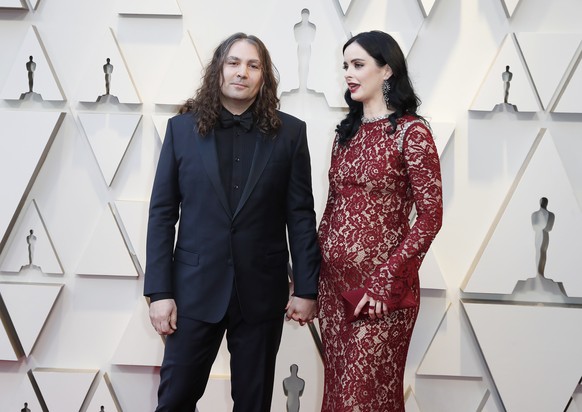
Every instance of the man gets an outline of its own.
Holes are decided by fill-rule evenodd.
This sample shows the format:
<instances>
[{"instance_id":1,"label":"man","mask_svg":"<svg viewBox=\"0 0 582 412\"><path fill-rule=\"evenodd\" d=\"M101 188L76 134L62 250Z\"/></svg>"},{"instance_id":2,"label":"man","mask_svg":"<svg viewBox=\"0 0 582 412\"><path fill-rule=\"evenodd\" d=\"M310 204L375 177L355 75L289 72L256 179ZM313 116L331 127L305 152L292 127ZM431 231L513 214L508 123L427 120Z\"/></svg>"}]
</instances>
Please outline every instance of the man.
<instances>
[{"instance_id":1,"label":"man","mask_svg":"<svg viewBox=\"0 0 582 412\"><path fill-rule=\"evenodd\" d=\"M144 294L151 298L150 319L157 332L167 337L156 411L193 412L204 391L212 365L225 332L231 357L231 385L235 411L269 412L272 396L275 361L282 333L283 315L304 324L315 318L320 255L316 239L309 153L304 122L278 111L277 82L269 53L260 39L237 32L221 43L215 51L196 96L181 109L182 114L170 119L160 157L151 199L148 229L147 260ZM290 248L293 265L293 295L289 295L287 268ZM174 249L175 225L179 217L179 230Z\"/></svg>"}]
</instances>

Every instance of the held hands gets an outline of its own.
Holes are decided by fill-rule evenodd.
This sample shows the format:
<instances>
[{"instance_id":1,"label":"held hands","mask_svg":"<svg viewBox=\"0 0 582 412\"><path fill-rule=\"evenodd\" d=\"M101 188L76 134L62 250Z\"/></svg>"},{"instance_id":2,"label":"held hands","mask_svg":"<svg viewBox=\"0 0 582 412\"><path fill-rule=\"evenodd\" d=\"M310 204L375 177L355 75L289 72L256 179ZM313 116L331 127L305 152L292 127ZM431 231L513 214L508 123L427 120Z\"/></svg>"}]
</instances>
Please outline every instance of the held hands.
<instances>
[{"instance_id":1,"label":"held hands","mask_svg":"<svg viewBox=\"0 0 582 412\"><path fill-rule=\"evenodd\" d=\"M298 322L302 326L308 323L312 322L316 314L317 304L316 300L309 299L291 296L286 307L286 320L290 320L292 319Z\"/></svg>"},{"instance_id":2,"label":"held hands","mask_svg":"<svg viewBox=\"0 0 582 412\"><path fill-rule=\"evenodd\" d=\"M158 334L163 335L170 335L174 333L177 328L177 308L174 299L163 299L153 302L151 302L149 310L150 321Z\"/></svg>"},{"instance_id":3,"label":"held hands","mask_svg":"<svg viewBox=\"0 0 582 412\"><path fill-rule=\"evenodd\" d=\"M369 307L368 312L370 319L382 318L385 315L389 315L388 305L381 301L376 301L365 293L355 309L354 314L357 317L360 313L366 304L369 303Z\"/></svg>"}]
</instances>

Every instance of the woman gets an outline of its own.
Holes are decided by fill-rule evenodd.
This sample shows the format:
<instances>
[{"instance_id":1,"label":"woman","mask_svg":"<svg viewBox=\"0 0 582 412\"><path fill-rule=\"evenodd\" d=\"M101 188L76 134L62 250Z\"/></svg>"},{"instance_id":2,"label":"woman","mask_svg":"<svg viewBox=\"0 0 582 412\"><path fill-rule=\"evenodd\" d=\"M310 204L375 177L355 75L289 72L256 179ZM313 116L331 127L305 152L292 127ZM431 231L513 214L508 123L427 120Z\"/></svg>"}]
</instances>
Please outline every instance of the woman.
<instances>
[{"instance_id":1,"label":"woman","mask_svg":"<svg viewBox=\"0 0 582 412\"><path fill-rule=\"evenodd\" d=\"M441 225L442 215L442 197L439 159L429 127L417 113L419 102L410 82L403 53L392 37L383 32L374 31L357 34L344 45L344 76L348 87L345 96L350 111L337 127L329 175L330 186L327 204L319 229L319 240L323 256L319 289L319 315L325 354L325 385L322 412L347 412L364 411L387 412L404 411L403 380L406 357L419 306L420 293L417 270ZM352 322L348 321L341 293L360 288L365 291L354 312L354 316L364 312L367 316ZM397 309L406 290L411 290L412 307ZM413 205L416 209L416 218L412 228L409 223Z\"/></svg>"}]
</instances>

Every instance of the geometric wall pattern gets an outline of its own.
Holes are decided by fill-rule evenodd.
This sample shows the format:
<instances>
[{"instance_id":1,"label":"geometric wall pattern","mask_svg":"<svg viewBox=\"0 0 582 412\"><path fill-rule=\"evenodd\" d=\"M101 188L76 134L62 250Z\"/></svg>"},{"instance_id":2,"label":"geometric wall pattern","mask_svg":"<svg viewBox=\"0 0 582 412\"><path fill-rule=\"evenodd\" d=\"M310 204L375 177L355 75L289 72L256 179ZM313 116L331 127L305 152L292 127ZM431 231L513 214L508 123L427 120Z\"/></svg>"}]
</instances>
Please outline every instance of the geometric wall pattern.
<instances>
[{"instance_id":1,"label":"geometric wall pattern","mask_svg":"<svg viewBox=\"0 0 582 412\"><path fill-rule=\"evenodd\" d=\"M7 272L18 272L23 269L34 268L48 274L63 274L64 272L48 231L43 221L38 205L33 199L28 205L21 220L12 232L7 244L3 252L4 258L0 264L0 270ZM30 243L29 239L34 239L34 245Z\"/></svg>"},{"instance_id":2,"label":"geometric wall pattern","mask_svg":"<svg viewBox=\"0 0 582 412\"><path fill-rule=\"evenodd\" d=\"M443 167L444 224L421 269L421 306L408 357L405 380L406 410L423 412L582 411L580 337L582 217L582 169L579 160L582 132L582 39L579 28L582 5L578 0L500 0L489 2L461 2L457 0L396 0L242 1L233 12L233 2L218 0L204 5L183 0L85 2L0 0L0 271L0 411L35 410L136 411L154 410L163 342L150 326L142 293L147 205L167 120L196 89L201 71L218 42L237 30L255 34L265 40L280 74L281 109L307 121L317 216L321 216L327 194L327 174L334 129L345 113L341 48L346 39L360 31L378 29L390 32L402 46L415 87L422 101L421 112L431 123ZM318 411L323 390L323 368L309 329L286 321L277 365L272 410L285 410L286 398L281 383L295 363L306 383L300 410ZM224 343L213 366L207 390L197 409L202 412L230 409L229 355ZM555 222L546 235L549 240L544 275L536 274L538 246L531 216L540 206L540 197L548 198L547 210L555 214ZM26 63L32 54L35 64L32 90L43 98L19 99L30 88ZM512 74L507 102L518 109L505 111L503 73L508 65ZM32 228L36 237L31 268L27 238ZM104 72L107 57L114 68L107 80ZM112 97L104 98L108 81Z\"/></svg>"}]
</instances>

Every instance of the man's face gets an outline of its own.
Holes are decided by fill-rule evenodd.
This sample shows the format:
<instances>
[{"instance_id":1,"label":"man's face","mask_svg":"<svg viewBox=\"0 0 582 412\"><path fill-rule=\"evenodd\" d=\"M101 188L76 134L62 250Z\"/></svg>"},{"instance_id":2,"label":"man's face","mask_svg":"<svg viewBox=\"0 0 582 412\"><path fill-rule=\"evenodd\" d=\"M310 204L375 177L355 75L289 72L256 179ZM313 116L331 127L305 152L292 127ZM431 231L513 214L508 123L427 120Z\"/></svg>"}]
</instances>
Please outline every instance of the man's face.
<instances>
[{"instance_id":1,"label":"man's face","mask_svg":"<svg viewBox=\"0 0 582 412\"><path fill-rule=\"evenodd\" d=\"M225 60L222 73L223 77L221 87L221 102L225 108L235 114L239 114L248 108L254 101L259 91L262 84L262 62L260 61L257 49L253 44L243 40L237 40L231 47Z\"/></svg>"}]
</instances>

